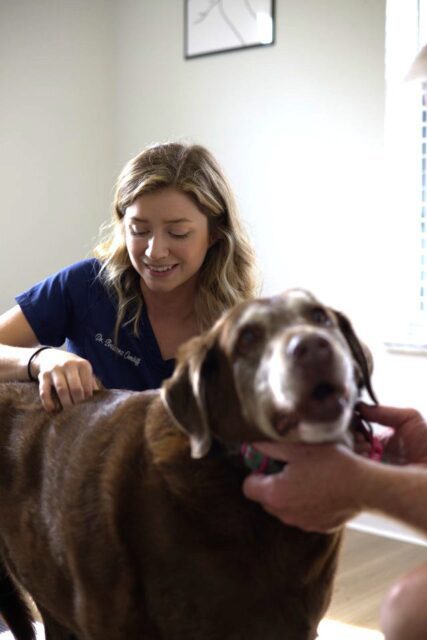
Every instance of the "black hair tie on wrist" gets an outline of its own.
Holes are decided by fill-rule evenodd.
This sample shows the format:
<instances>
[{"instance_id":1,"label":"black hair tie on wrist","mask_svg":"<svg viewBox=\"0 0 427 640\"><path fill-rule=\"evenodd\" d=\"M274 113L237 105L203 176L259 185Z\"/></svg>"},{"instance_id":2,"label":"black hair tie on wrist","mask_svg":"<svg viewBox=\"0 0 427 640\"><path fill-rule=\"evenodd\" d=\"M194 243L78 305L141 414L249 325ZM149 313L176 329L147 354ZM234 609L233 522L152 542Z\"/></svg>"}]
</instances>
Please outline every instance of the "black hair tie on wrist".
<instances>
[{"instance_id":1,"label":"black hair tie on wrist","mask_svg":"<svg viewBox=\"0 0 427 640\"><path fill-rule=\"evenodd\" d=\"M31 365L33 361L38 354L44 350L52 348L49 346L43 346L37 349L36 349L30 357L28 361L27 368L28 377L30 381L36 382L38 380L32 374L31 369Z\"/></svg>"}]
</instances>

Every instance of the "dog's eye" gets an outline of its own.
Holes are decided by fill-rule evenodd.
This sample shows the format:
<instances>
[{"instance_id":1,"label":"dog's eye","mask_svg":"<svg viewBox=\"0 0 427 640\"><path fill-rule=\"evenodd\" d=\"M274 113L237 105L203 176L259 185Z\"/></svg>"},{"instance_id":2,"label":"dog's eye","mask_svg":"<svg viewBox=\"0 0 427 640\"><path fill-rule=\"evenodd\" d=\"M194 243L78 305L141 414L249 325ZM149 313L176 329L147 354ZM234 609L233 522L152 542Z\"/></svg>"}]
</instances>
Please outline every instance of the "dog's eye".
<instances>
[{"instance_id":1,"label":"dog's eye","mask_svg":"<svg viewBox=\"0 0 427 640\"><path fill-rule=\"evenodd\" d=\"M320 307L317 307L312 310L311 314L313 321L317 324L325 325L329 325L331 324L331 320L330 318L324 310L324 309Z\"/></svg>"},{"instance_id":2,"label":"dog's eye","mask_svg":"<svg viewBox=\"0 0 427 640\"><path fill-rule=\"evenodd\" d=\"M247 353L261 341L263 337L264 333L262 328L254 325L254 326L247 327L242 330L238 338L236 345L236 349L238 353L243 354Z\"/></svg>"}]
</instances>

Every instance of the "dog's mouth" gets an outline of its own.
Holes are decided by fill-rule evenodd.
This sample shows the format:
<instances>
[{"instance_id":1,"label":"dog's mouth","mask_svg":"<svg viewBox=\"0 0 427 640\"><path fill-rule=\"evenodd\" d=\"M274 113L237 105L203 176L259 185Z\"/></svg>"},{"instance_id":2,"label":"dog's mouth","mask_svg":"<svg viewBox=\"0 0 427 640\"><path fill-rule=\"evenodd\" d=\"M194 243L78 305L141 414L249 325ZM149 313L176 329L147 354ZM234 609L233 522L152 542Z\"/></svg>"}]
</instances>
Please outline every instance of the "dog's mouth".
<instances>
[{"instance_id":1,"label":"dog's mouth","mask_svg":"<svg viewBox=\"0 0 427 640\"><path fill-rule=\"evenodd\" d=\"M348 404L349 398L348 392L344 387L328 381L324 381L316 384L298 405L298 412L303 419L319 422L328 422L336 420L340 417Z\"/></svg>"},{"instance_id":2,"label":"dog's mouth","mask_svg":"<svg viewBox=\"0 0 427 640\"><path fill-rule=\"evenodd\" d=\"M295 412L278 412L274 417L273 422L274 428L277 434L283 437L287 435L291 431L297 427L300 421L300 416Z\"/></svg>"},{"instance_id":3,"label":"dog's mouth","mask_svg":"<svg viewBox=\"0 0 427 640\"><path fill-rule=\"evenodd\" d=\"M291 411L280 411L276 413L273 419L273 426L278 435L284 437L298 426L301 421L317 422L322 423L333 422L339 418L343 413L349 402L349 395L348 391L344 386L336 384L330 381L323 381L317 383L306 393L301 398L296 404L295 410Z\"/></svg>"}]
</instances>

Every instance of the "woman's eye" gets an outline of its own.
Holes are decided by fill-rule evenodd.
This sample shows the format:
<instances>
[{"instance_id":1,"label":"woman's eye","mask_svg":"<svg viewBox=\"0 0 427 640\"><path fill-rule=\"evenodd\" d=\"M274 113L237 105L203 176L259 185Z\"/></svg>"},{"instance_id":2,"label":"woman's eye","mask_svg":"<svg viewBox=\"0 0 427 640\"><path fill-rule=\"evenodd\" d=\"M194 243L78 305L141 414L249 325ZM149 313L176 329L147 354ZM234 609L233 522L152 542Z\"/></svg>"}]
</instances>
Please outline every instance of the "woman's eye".
<instances>
[{"instance_id":1,"label":"woman's eye","mask_svg":"<svg viewBox=\"0 0 427 640\"><path fill-rule=\"evenodd\" d=\"M190 234L190 232L182 233L169 232L169 235L173 238L178 239L182 239L187 238Z\"/></svg>"},{"instance_id":2,"label":"woman's eye","mask_svg":"<svg viewBox=\"0 0 427 640\"><path fill-rule=\"evenodd\" d=\"M313 321L317 324L325 325L329 325L331 324L331 320L327 313L320 307L312 309L312 317Z\"/></svg>"},{"instance_id":3,"label":"woman's eye","mask_svg":"<svg viewBox=\"0 0 427 640\"><path fill-rule=\"evenodd\" d=\"M130 231L132 235L137 236L145 236L149 234L148 230L144 230L140 229L137 227L130 226Z\"/></svg>"}]
</instances>

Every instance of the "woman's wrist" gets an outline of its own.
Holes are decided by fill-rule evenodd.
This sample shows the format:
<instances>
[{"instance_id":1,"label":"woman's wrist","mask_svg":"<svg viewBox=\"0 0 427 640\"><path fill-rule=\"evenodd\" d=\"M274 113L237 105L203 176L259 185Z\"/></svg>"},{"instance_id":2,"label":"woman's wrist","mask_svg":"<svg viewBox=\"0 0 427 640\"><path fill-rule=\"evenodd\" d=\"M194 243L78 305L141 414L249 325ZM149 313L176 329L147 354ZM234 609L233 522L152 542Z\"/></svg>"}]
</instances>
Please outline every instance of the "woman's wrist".
<instances>
[{"instance_id":1,"label":"woman's wrist","mask_svg":"<svg viewBox=\"0 0 427 640\"><path fill-rule=\"evenodd\" d=\"M48 346L41 346L36 349L31 355L28 360L27 364L27 368L28 380L36 382L38 378L39 369L37 370L36 362L35 362L41 352L52 347Z\"/></svg>"}]
</instances>

